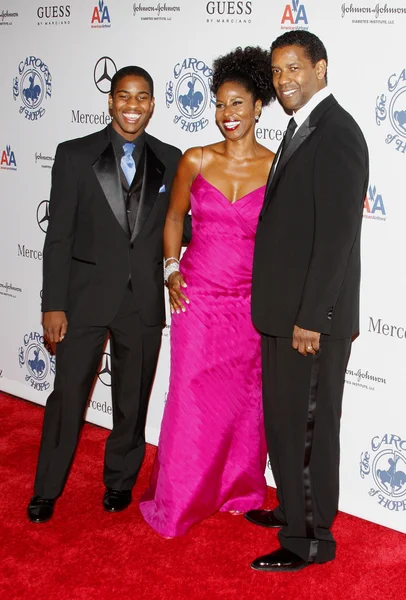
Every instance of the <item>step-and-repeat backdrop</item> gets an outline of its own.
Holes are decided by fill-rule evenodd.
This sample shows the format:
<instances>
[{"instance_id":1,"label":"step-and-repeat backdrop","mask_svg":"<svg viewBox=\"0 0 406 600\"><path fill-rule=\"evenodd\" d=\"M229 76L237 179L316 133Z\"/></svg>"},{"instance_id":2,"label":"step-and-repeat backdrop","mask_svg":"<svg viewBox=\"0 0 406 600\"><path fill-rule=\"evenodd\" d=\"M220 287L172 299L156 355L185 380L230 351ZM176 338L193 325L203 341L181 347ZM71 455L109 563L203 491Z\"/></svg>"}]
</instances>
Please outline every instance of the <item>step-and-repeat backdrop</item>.
<instances>
[{"instance_id":1,"label":"step-and-repeat backdrop","mask_svg":"<svg viewBox=\"0 0 406 600\"><path fill-rule=\"evenodd\" d=\"M238 46L259 45L267 48L280 33L297 28L307 29L322 37L329 54L329 86L341 104L355 117L365 134L371 153L371 176L364 208L361 336L355 341L347 372L342 427L341 510L406 532L406 332L405 235L406 209L404 173L406 169L406 63L404 47L406 8L404 0L343 2L339 0L168 0L162 3L155 0L73 0L66 4L46 4L33 0L0 0L0 24L2 103L0 118L0 177L1 193L0 222L0 389L43 405L53 386L55 363L42 336L40 306L43 239L47 228L51 170L58 142L95 132L110 122L107 100L112 75L119 67L137 63L152 73L156 87L156 108L148 132L183 149L209 143L221 138L214 122L214 101L209 92L212 60ZM164 331L162 349L148 416L147 441L157 443L168 383L170 323ZM88 421L111 428L110 357L107 345L87 414ZM275 151L288 121L278 103L264 111L255 133L259 141ZM181 98L192 91L197 97L193 110Z\"/></svg>"}]
</instances>

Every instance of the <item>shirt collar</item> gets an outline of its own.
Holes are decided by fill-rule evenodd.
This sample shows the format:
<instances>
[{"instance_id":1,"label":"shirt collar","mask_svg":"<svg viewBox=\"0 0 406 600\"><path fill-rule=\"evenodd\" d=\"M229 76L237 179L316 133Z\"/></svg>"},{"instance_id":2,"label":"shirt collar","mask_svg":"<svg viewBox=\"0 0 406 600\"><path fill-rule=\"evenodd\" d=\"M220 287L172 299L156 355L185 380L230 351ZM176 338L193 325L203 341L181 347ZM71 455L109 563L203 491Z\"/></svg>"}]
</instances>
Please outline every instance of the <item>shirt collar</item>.
<instances>
[{"instance_id":1,"label":"shirt collar","mask_svg":"<svg viewBox=\"0 0 406 600\"><path fill-rule=\"evenodd\" d=\"M302 124L303 124L310 114L316 107L321 102L330 95L330 92L327 86L326 86L313 95L309 101L293 115L295 121L297 126L296 132Z\"/></svg>"},{"instance_id":2,"label":"shirt collar","mask_svg":"<svg viewBox=\"0 0 406 600\"><path fill-rule=\"evenodd\" d=\"M113 145L114 152L117 158L121 160L124 153L123 149L123 145L129 141L122 136L110 125L110 138ZM136 163L140 157L144 148L145 142L145 130L131 143L135 143L135 147L133 152L133 156Z\"/></svg>"}]
</instances>

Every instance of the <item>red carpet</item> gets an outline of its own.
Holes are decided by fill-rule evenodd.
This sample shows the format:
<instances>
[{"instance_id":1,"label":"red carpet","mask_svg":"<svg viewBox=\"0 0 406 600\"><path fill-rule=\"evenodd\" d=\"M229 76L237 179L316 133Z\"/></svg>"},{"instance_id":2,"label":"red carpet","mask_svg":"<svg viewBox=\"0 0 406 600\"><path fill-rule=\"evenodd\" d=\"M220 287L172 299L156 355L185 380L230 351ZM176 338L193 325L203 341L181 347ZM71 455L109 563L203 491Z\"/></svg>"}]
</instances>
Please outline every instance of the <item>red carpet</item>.
<instances>
[{"instance_id":1,"label":"red carpet","mask_svg":"<svg viewBox=\"0 0 406 600\"><path fill-rule=\"evenodd\" d=\"M337 559L332 563L310 567L300 572L284 575L254 572L248 567L252 559L277 547L276 534L249 524L243 517L219 513L196 527L186 536L173 540L163 540L145 524L139 512L137 500L146 486L155 448L150 446L134 494L134 501L128 510L114 516L104 512L101 505L103 491L102 474L103 447L108 431L86 424L65 493L57 503L53 520L43 525L30 524L26 517L26 505L31 495L43 413L43 408L0 393L0 457L1 464L0 497L1 511L0 596L1 600L159 600L163 599L292 600L403 600L406 596L406 535L339 513L333 529L339 545ZM267 506L274 506L274 493L270 489Z\"/></svg>"}]
</instances>

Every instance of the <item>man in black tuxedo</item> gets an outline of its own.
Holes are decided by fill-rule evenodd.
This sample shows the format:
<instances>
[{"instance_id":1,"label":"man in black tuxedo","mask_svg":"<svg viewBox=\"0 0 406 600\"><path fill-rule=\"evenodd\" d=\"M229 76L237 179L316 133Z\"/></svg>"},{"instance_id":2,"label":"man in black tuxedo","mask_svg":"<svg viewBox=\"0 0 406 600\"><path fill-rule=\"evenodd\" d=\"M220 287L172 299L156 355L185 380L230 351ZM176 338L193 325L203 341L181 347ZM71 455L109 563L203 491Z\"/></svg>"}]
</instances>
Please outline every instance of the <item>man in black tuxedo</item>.
<instances>
[{"instance_id":1,"label":"man in black tuxedo","mask_svg":"<svg viewBox=\"0 0 406 600\"><path fill-rule=\"evenodd\" d=\"M291 31L277 38L271 48L273 79L279 101L287 112L293 115L271 171L257 232L253 272L252 310L253 322L262 334L264 416L271 465L277 487L278 507L273 511L251 511L245 516L252 522L267 527L281 527L279 538L281 548L252 562L253 569L269 571L295 571L313 563L330 562L335 556L335 542L330 530L338 505L339 447L339 428L345 371L353 337L358 331L360 268L360 238L363 204L368 182L368 151L363 135L355 121L337 102L327 88L327 55L323 44L316 36L306 31Z\"/></svg>"},{"instance_id":2,"label":"man in black tuxedo","mask_svg":"<svg viewBox=\"0 0 406 600\"><path fill-rule=\"evenodd\" d=\"M34 522L44 522L52 517L55 500L62 492L77 443L84 413L108 334L111 345L113 428L107 440L105 453L104 480L106 487L103 503L105 509L114 512L125 509L131 501L131 492L143 459L145 446L144 431L148 400L159 354L162 328L165 320L162 235L172 181L181 155L180 150L146 134L145 130L154 108L153 80L143 68L130 66L117 71L112 80L109 104L113 124L94 134L62 143L58 147L53 168L49 223L43 254L43 296L42 305L44 334L51 343L56 342L56 375L54 389L47 402L33 497L28 507L28 518Z\"/></svg>"}]
</instances>

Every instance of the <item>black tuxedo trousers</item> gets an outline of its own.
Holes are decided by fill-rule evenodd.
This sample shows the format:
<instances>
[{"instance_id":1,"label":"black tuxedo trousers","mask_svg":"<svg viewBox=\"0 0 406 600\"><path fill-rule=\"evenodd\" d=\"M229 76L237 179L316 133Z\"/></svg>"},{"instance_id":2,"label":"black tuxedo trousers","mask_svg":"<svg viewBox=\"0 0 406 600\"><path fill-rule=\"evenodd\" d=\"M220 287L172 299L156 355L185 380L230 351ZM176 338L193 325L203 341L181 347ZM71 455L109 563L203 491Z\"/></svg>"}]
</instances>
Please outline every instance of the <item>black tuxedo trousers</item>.
<instances>
[{"instance_id":1,"label":"black tuxedo trousers","mask_svg":"<svg viewBox=\"0 0 406 600\"><path fill-rule=\"evenodd\" d=\"M122 490L132 489L143 460L145 448L144 432L149 395L156 367L161 341L162 326L146 326L141 319L131 290L127 287L118 313L108 326L91 326L75 325L74 321L69 322L67 334L64 340L57 345L57 366L54 390L48 399L45 411L42 437L34 489L35 493L47 498L57 498L62 492L76 447L83 420L83 416L94 381L96 371L102 357L107 335L110 334L113 420L114 427L107 440L105 451L104 480L106 487Z\"/></svg>"},{"instance_id":2,"label":"black tuxedo trousers","mask_svg":"<svg viewBox=\"0 0 406 600\"><path fill-rule=\"evenodd\" d=\"M339 439L341 410L345 371L349 356L351 344L351 338L331 339L326 335L321 335L320 350L314 355L303 356L292 348L292 339L262 335L263 394L265 429L271 466L277 488L278 508L274 511L276 516L287 524L279 533L280 544L310 562L325 562L335 558L335 542L330 529L338 507L339 475Z\"/></svg>"}]
</instances>

